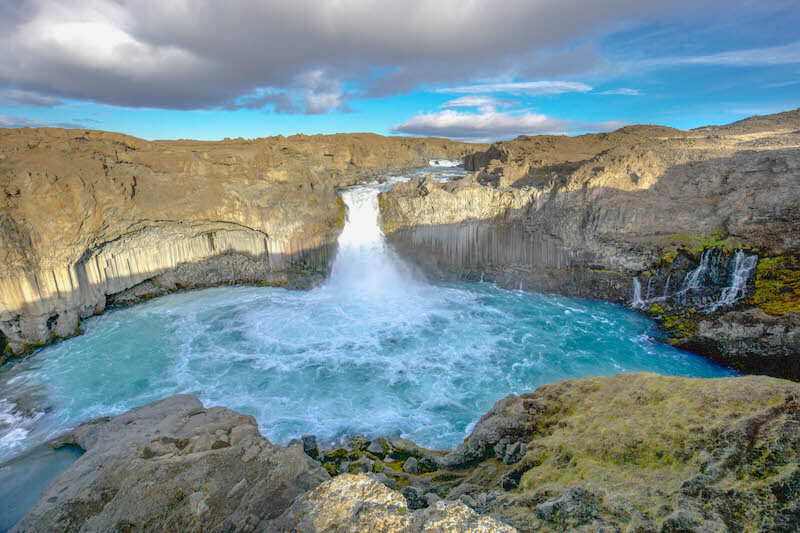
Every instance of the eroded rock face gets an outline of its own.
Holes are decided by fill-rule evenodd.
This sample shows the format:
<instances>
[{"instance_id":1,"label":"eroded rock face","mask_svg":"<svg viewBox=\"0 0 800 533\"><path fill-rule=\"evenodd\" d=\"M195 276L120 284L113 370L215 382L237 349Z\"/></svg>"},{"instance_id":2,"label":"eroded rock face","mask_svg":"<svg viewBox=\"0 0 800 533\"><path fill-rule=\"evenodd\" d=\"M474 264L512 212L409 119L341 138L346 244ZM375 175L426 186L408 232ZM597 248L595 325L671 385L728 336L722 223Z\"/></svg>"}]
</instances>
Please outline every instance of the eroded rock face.
<instances>
[{"instance_id":1,"label":"eroded rock face","mask_svg":"<svg viewBox=\"0 0 800 533\"><path fill-rule=\"evenodd\" d=\"M642 373L564 381L540 387L533 393L503 397L476 425L470 437L452 453L426 450L405 439L355 438L334 450L317 451L321 464L305 454L302 439L282 448L260 436L253 419L221 407L205 409L194 396L176 396L130 411L119 417L80 426L71 439L88 451L48 488L35 508L16 526L16 531L279 531L283 532L364 531L587 531L760 531L793 532L800 521L800 384L762 376L713 379L690 379ZM402 468L413 458L415 469Z\"/></svg>"},{"instance_id":2,"label":"eroded rock face","mask_svg":"<svg viewBox=\"0 0 800 533\"><path fill-rule=\"evenodd\" d=\"M112 420L86 424L75 430L71 438L87 452L48 488L35 508L15 527L15 531L253 531L263 521L278 517L296 497L328 479L328 474L310 461L299 445L288 448L272 444L260 435L254 418L219 407L206 409L194 396L183 395L171 397L130 411Z\"/></svg>"},{"instance_id":3,"label":"eroded rock face","mask_svg":"<svg viewBox=\"0 0 800 533\"><path fill-rule=\"evenodd\" d=\"M443 532L458 533L511 533L517 530L488 516L481 516L461 502L446 502L441 500L426 508L411 512L405 497L399 493L388 488L373 477L363 474L342 474L301 497L280 517L268 525L268 530L303 533L331 532L352 533L370 532L401 533Z\"/></svg>"},{"instance_id":4,"label":"eroded rock face","mask_svg":"<svg viewBox=\"0 0 800 533\"><path fill-rule=\"evenodd\" d=\"M287 447L272 444L259 434L254 418L220 407L205 408L193 395L178 395L138 408L110 420L99 420L79 427L68 438L87 452L46 490L39 502L12 531L98 531L284 531L288 532L367 531L401 532L410 531L450 531L454 532L515 531L509 526L481 516L459 502L442 502L427 509L411 513L404 496L378 482L373 475L342 475L333 480L322 466L303 452L302 441Z\"/></svg>"},{"instance_id":5,"label":"eroded rock face","mask_svg":"<svg viewBox=\"0 0 800 533\"><path fill-rule=\"evenodd\" d=\"M800 312L800 164L800 110L724 126L685 131L646 126L627 127L613 133L574 137L524 137L497 144L466 159L467 167L477 172L457 182L441 184L419 179L380 196L384 230L396 249L435 276L458 276L496 281L503 286L607 300L632 305L636 281L643 290L637 305L663 321L675 341L687 347L701 344L696 334L700 320L713 321L732 307L714 305L732 284L738 253L753 263L733 307L758 307L774 317ZM785 359L785 348L800 360L797 344L775 350L755 337L721 340L726 351L719 355L749 371L767 371L788 366L777 361ZM688 275L705 261L710 264L699 283L687 289ZM783 373L784 377L800 378L799 373Z\"/></svg>"},{"instance_id":6,"label":"eroded rock face","mask_svg":"<svg viewBox=\"0 0 800 533\"><path fill-rule=\"evenodd\" d=\"M181 288L241 283L305 286L325 275L344 219L344 206L334 189L386 170L426 165L430 157L461 157L475 146L438 139L385 138L374 135L295 136L250 140L149 142L119 134L94 131L26 128L18 130L0 129L0 330L10 351L16 353L75 333L81 320L110 306L127 304Z\"/></svg>"}]
</instances>

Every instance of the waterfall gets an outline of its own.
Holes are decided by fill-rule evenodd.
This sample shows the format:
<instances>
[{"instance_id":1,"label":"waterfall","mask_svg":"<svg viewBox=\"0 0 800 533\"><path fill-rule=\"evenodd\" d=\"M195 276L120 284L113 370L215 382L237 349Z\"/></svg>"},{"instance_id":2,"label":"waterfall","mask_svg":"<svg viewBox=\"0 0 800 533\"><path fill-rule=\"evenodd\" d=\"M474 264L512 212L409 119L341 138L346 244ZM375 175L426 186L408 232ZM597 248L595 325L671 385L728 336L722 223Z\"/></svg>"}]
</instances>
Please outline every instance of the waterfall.
<instances>
[{"instance_id":1,"label":"waterfall","mask_svg":"<svg viewBox=\"0 0 800 533\"><path fill-rule=\"evenodd\" d=\"M723 289L718 300L713 304L709 310L711 312L722 306L730 306L744 296L747 282L751 272L758 263L758 257L756 254L748 256L741 250L737 250L733 259L733 267L731 270L730 285Z\"/></svg>"},{"instance_id":2,"label":"waterfall","mask_svg":"<svg viewBox=\"0 0 800 533\"><path fill-rule=\"evenodd\" d=\"M345 291L349 295L369 299L380 299L390 296L397 296L410 289L419 287L419 282L412 273L412 269L393 254L388 248L378 222L379 215L378 196L380 189L376 186L365 185L346 189L341 192L341 196L347 208L347 219L343 230L338 240L338 252L333 264L330 278L325 286L331 289Z\"/></svg>"},{"instance_id":3,"label":"waterfall","mask_svg":"<svg viewBox=\"0 0 800 533\"><path fill-rule=\"evenodd\" d=\"M715 248L710 248L703 252L699 266L688 273L685 277L680 289L672 295L669 294L672 272L667 277L662 296L651 297L653 277L649 277L646 295L642 298L642 287L638 277L633 277L633 297L630 306L634 308L644 308L648 303L653 302L667 301L671 296L679 299L685 296L691 291L700 291L706 282L706 293L713 291L719 285L723 275L720 271L720 264L722 260L722 253L714 255ZM714 311L720 307L732 305L745 296L747 280L758 262L758 255L748 255L740 249L736 251L728 266L728 285L722 289L718 298L714 301L701 306L709 313Z\"/></svg>"},{"instance_id":4,"label":"waterfall","mask_svg":"<svg viewBox=\"0 0 800 533\"><path fill-rule=\"evenodd\" d=\"M687 293L691 290L700 290L702 283L702 277L709 268L709 260L712 255L715 248L708 248L701 256L701 261L699 266L688 274L684 280L683 285L679 293L683 294Z\"/></svg>"},{"instance_id":5,"label":"waterfall","mask_svg":"<svg viewBox=\"0 0 800 533\"><path fill-rule=\"evenodd\" d=\"M633 298L631 303L631 307L636 308L644 308L645 303L642 299L641 292L641 284L638 277L634 276L632 281L633 283Z\"/></svg>"}]
</instances>

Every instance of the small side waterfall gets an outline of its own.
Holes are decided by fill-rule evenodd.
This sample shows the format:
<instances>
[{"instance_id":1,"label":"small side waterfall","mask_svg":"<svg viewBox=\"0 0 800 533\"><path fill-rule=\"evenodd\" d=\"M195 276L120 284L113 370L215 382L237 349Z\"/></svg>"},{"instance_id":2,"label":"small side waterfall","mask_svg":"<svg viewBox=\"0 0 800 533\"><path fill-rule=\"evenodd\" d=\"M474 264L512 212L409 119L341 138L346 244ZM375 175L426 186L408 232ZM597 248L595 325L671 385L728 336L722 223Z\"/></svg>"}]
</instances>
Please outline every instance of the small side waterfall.
<instances>
[{"instance_id":1,"label":"small side waterfall","mask_svg":"<svg viewBox=\"0 0 800 533\"><path fill-rule=\"evenodd\" d=\"M716 248L708 248L701 256L701 261L699 266L688 274L684 280L682 287L679 293L684 294L692 290L698 290L701 288L704 274L709 268L709 260Z\"/></svg>"},{"instance_id":2,"label":"small side waterfall","mask_svg":"<svg viewBox=\"0 0 800 533\"><path fill-rule=\"evenodd\" d=\"M641 293L641 284L638 277L634 276L632 281L633 285L633 298L631 303L631 307L641 309L645 307L645 302L642 298Z\"/></svg>"},{"instance_id":3,"label":"small side waterfall","mask_svg":"<svg viewBox=\"0 0 800 533\"><path fill-rule=\"evenodd\" d=\"M737 250L727 263L727 269L724 260L725 252L710 247L701 254L700 264L686 274L678 290L670 294L670 286L673 272L669 272L662 291L657 289L659 274L648 277L646 294L642 298L642 285L637 276L632 279L633 296L630 307L642 309L651 303L668 301L673 298L679 302L710 313L721 307L731 306L745 296L747 282L758 262L758 255L748 255L741 249ZM661 296L651 296L656 286L655 293L661 292Z\"/></svg>"},{"instance_id":4,"label":"small side waterfall","mask_svg":"<svg viewBox=\"0 0 800 533\"><path fill-rule=\"evenodd\" d=\"M712 307L712 311L721 306L729 306L744 297L745 293L746 284L751 272L755 268L758 263L758 256L755 254L748 256L741 250L737 250L733 260L734 264L732 269L730 285L723 290L717 302Z\"/></svg>"}]
</instances>

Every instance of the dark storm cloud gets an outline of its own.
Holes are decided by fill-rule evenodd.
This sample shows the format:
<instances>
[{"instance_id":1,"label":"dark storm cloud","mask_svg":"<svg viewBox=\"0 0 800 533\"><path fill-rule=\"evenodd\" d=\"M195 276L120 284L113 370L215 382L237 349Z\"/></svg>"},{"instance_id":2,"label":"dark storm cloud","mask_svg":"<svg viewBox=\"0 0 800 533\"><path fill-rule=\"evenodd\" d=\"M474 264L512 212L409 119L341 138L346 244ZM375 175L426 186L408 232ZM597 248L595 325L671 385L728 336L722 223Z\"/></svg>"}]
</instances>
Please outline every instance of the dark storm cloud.
<instances>
[{"instance_id":1,"label":"dark storm cloud","mask_svg":"<svg viewBox=\"0 0 800 533\"><path fill-rule=\"evenodd\" d=\"M435 83L462 84L480 79L569 75L596 68L603 61L591 47L562 52L560 60L547 59L550 52L576 39L585 40L652 14L673 13L722 0L609 0L604 2L525 0L463 2L459 0L411 0L404 2L353 0L322 2L315 0L216 1L212 0L32 0L8 3L0 9L2 34L0 38L0 83L39 93L126 106L186 109L266 105L283 112L317 113L346 108L345 84L358 85L363 94L377 96L410 90L420 85Z\"/></svg>"}]
</instances>

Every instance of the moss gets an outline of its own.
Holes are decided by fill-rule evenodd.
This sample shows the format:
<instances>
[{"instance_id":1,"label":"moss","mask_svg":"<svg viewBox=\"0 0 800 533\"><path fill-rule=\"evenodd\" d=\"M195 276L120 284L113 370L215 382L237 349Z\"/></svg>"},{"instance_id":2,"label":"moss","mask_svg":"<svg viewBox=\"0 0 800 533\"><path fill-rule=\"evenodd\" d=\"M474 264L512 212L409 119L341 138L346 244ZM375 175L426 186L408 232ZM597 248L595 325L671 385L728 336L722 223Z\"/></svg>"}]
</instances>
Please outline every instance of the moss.
<instances>
[{"instance_id":1,"label":"moss","mask_svg":"<svg viewBox=\"0 0 800 533\"><path fill-rule=\"evenodd\" d=\"M625 277L627 277L627 275L623 273L614 270L600 269L595 269L591 268L593 269L588 269L590 273L591 272L596 274L609 275Z\"/></svg>"},{"instance_id":2,"label":"moss","mask_svg":"<svg viewBox=\"0 0 800 533\"><path fill-rule=\"evenodd\" d=\"M717 248L727 253L731 253L738 248L742 248L744 243L735 237L728 237L723 227L707 233L701 233L697 234L689 232L685 232L669 236L664 240L667 247L662 256L662 262L668 264L676 259L679 250L683 251L692 256L699 258L703 251L709 248Z\"/></svg>"},{"instance_id":3,"label":"moss","mask_svg":"<svg viewBox=\"0 0 800 533\"><path fill-rule=\"evenodd\" d=\"M799 390L789 391L786 383L759 377L736 378L735 387L732 379L686 379L657 376L650 374L628 374L611 378L587 378L569 388L560 383L536 391L539 399L558 398L558 407L549 411L547 429L535 436L523 460L526 469L519 484L522 493L539 493L550 490L559 493L570 488L585 486L587 482L602 487L606 493L626 497L641 515L665 503L665 495L678 493L685 482L703 471L713 450L727 445L728 434L725 429L785 406L788 399ZM725 477L718 482L721 489L732 488L747 491L764 490L784 474L797 469L800 452L780 443L781 436L767 430L761 437L751 459L726 463ZM658 491L642 490L643 487L658 487ZM742 447L748 447L747 438L743 435Z\"/></svg>"},{"instance_id":4,"label":"moss","mask_svg":"<svg viewBox=\"0 0 800 533\"><path fill-rule=\"evenodd\" d=\"M800 312L800 257L789 255L781 255L761 258L756 268L755 291L753 298L754 303L767 313L774 315L782 315L788 312Z\"/></svg>"},{"instance_id":5,"label":"moss","mask_svg":"<svg viewBox=\"0 0 800 533\"><path fill-rule=\"evenodd\" d=\"M403 472L403 467L404 461L401 460L399 461L384 462L385 465L396 472Z\"/></svg>"},{"instance_id":6,"label":"moss","mask_svg":"<svg viewBox=\"0 0 800 533\"><path fill-rule=\"evenodd\" d=\"M662 257L662 261L665 263L670 264L676 259L678 254L678 250L675 248L671 248L666 251Z\"/></svg>"},{"instance_id":7,"label":"moss","mask_svg":"<svg viewBox=\"0 0 800 533\"><path fill-rule=\"evenodd\" d=\"M648 310L650 314L655 315L655 317L669 333L673 340L678 340L693 336L696 332L697 328L697 323L696 310L692 309L685 310L680 313L669 313L659 303L653 303Z\"/></svg>"},{"instance_id":8,"label":"moss","mask_svg":"<svg viewBox=\"0 0 800 533\"><path fill-rule=\"evenodd\" d=\"M692 316L665 314L662 317L662 323L672 336L678 338L683 338L692 336L696 333L697 327L697 322Z\"/></svg>"}]
</instances>

